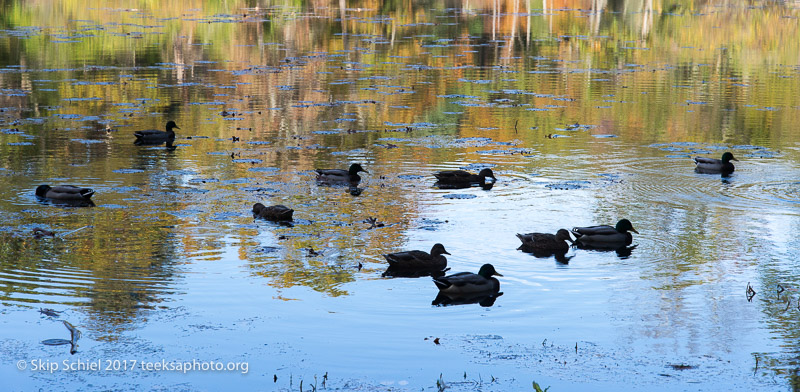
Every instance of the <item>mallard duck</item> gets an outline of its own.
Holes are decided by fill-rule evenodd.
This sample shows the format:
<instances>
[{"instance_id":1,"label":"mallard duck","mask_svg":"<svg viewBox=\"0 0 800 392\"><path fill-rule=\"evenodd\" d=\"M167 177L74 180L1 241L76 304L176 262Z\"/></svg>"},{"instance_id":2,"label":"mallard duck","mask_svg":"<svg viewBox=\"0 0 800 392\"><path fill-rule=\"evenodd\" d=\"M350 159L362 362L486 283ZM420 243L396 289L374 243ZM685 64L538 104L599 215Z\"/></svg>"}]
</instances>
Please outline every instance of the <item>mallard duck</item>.
<instances>
[{"instance_id":1,"label":"mallard duck","mask_svg":"<svg viewBox=\"0 0 800 392\"><path fill-rule=\"evenodd\" d=\"M267 207L260 203L256 203L253 207L252 212L257 216L268 220L279 221L291 221L294 210L282 205L276 205Z\"/></svg>"},{"instance_id":2,"label":"mallard duck","mask_svg":"<svg viewBox=\"0 0 800 392\"><path fill-rule=\"evenodd\" d=\"M611 249L616 249L631 244L632 240L632 236L629 231L639 234L633 227L630 221L626 219L622 219L613 227L606 225L586 227L576 227L571 230L576 237L575 243L591 247Z\"/></svg>"},{"instance_id":3,"label":"mallard duck","mask_svg":"<svg viewBox=\"0 0 800 392\"><path fill-rule=\"evenodd\" d=\"M445 269L447 265L447 260L444 254L450 255L441 243L435 243L429 253L418 250L407 251L388 254L383 255L388 262L391 269L398 271L402 270L429 271L441 271Z\"/></svg>"},{"instance_id":4,"label":"mallard duck","mask_svg":"<svg viewBox=\"0 0 800 392\"><path fill-rule=\"evenodd\" d=\"M486 182L486 178L492 178L492 183L497 180L490 168L484 168L477 174L473 174L463 170L455 170L441 171L434 174L437 180L436 185L440 186L444 185L445 186L468 187L474 184L483 186Z\"/></svg>"},{"instance_id":5,"label":"mallard duck","mask_svg":"<svg viewBox=\"0 0 800 392\"><path fill-rule=\"evenodd\" d=\"M175 138L175 133L172 129L180 129L173 120L171 120L166 123L166 131L167 132L153 129L136 131L134 134L136 138L134 145L158 145L166 142L168 146L171 146Z\"/></svg>"},{"instance_id":6,"label":"mallard duck","mask_svg":"<svg viewBox=\"0 0 800 392\"><path fill-rule=\"evenodd\" d=\"M569 245L566 241L572 242L572 239L569 233L566 229L559 229L555 235L546 233L539 233L517 234L516 235L521 241L522 243L518 249L521 250L531 252L538 251L557 252L566 253L569 249Z\"/></svg>"},{"instance_id":7,"label":"mallard duck","mask_svg":"<svg viewBox=\"0 0 800 392\"><path fill-rule=\"evenodd\" d=\"M35 192L36 196L43 198L68 201L89 201L95 191L90 188L84 188L71 185L61 185L52 187L48 185L39 185Z\"/></svg>"},{"instance_id":8,"label":"mallard duck","mask_svg":"<svg viewBox=\"0 0 800 392\"><path fill-rule=\"evenodd\" d=\"M462 272L438 278L432 279L441 292L448 294L462 294L484 292L498 292L500 284L498 280L492 276L503 276L496 272L494 267L490 264L484 264L480 269L478 274L467 272Z\"/></svg>"},{"instance_id":9,"label":"mallard duck","mask_svg":"<svg viewBox=\"0 0 800 392\"><path fill-rule=\"evenodd\" d=\"M327 183L356 184L360 182L361 178L357 173L362 172L369 173L362 168L360 164L356 163L350 165L349 170L337 169L316 169L317 175L316 180L322 182Z\"/></svg>"},{"instance_id":10,"label":"mallard duck","mask_svg":"<svg viewBox=\"0 0 800 392\"><path fill-rule=\"evenodd\" d=\"M730 173L734 172L735 168L733 164L729 161L738 161L731 152L725 152L720 159L701 157L697 157L693 158L696 165L696 171L703 173L710 173L714 174L721 173Z\"/></svg>"}]
</instances>

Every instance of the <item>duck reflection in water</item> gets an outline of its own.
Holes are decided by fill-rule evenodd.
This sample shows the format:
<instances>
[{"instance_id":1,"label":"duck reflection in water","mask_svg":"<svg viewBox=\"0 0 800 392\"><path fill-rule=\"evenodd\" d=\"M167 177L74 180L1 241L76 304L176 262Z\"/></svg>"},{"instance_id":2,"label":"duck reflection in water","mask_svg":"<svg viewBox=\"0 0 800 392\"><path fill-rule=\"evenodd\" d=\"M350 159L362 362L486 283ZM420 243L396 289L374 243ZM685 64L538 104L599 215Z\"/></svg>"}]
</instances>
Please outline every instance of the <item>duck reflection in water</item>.
<instances>
[{"instance_id":1,"label":"duck reflection in water","mask_svg":"<svg viewBox=\"0 0 800 392\"><path fill-rule=\"evenodd\" d=\"M432 302L432 305L437 306L450 306L457 305L478 304L483 307L489 307L493 306L497 298L503 295L503 292L491 293L478 293L458 295L439 292Z\"/></svg>"},{"instance_id":2,"label":"duck reflection in water","mask_svg":"<svg viewBox=\"0 0 800 392\"><path fill-rule=\"evenodd\" d=\"M358 186L354 185L350 185L348 188L348 193L351 195L356 197L361 195L363 191L366 188L359 188Z\"/></svg>"},{"instance_id":3,"label":"duck reflection in water","mask_svg":"<svg viewBox=\"0 0 800 392\"><path fill-rule=\"evenodd\" d=\"M638 245L638 244L630 246L622 246L615 248L611 247L607 247L587 245L577 242L576 241L575 245L578 249L585 250L597 251L602 252L616 252L617 256L621 259L627 259L631 255L633 251Z\"/></svg>"}]
</instances>

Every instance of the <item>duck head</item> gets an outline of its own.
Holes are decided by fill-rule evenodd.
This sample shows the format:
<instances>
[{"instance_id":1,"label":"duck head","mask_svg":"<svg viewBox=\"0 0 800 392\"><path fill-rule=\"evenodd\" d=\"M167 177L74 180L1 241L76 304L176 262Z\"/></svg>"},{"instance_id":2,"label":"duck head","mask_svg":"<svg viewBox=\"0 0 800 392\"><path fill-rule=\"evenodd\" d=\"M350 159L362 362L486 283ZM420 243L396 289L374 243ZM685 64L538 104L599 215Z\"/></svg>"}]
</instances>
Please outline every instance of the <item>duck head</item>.
<instances>
[{"instance_id":1,"label":"duck head","mask_svg":"<svg viewBox=\"0 0 800 392\"><path fill-rule=\"evenodd\" d=\"M44 198L45 197L46 197L47 192L52 188L48 185L42 185L38 186L35 192L36 196Z\"/></svg>"},{"instance_id":2,"label":"duck head","mask_svg":"<svg viewBox=\"0 0 800 392\"><path fill-rule=\"evenodd\" d=\"M450 253L445 250L444 246L440 243L437 243L432 247L431 251L431 255L435 257L444 254L451 255Z\"/></svg>"},{"instance_id":3,"label":"duck head","mask_svg":"<svg viewBox=\"0 0 800 392\"><path fill-rule=\"evenodd\" d=\"M731 161L731 160L739 162L737 161L739 160L735 158L731 152L726 152L722 155L721 159L723 163L727 163Z\"/></svg>"},{"instance_id":4,"label":"duck head","mask_svg":"<svg viewBox=\"0 0 800 392\"><path fill-rule=\"evenodd\" d=\"M173 131L171 130L173 129L180 129L176 124L174 121L171 120L166 123L166 128L167 132Z\"/></svg>"},{"instance_id":5,"label":"duck head","mask_svg":"<svg viewBox=\"0 0 800 392\"><path fill-rule=\"evenodd\" d=\"M349 175L356 175L358 172L362 172L369 173L369 172L363 169L360 164L356 163L354 163L350 166L348 171Z\"/></svg>"},{"instance_id":6,"label":"duck head","mask_svg":"<svg viewBox=\"0 0 800 392\"><path fill-rule=\"evenodd\" d=\"M626 219L621 219L617 224L615 228L618 232L623 233L625 233L629 231L639 234L633 227L631 222L630 221Z\"/></svg>"},{"instance_id":7,"label":"duck head","mask_svg":"<svg viewBox=\"0 0 800 392\"><path fill-rule=\"evenodd\" d=\"M488 168L484 168L479 172L479 176L481 176L487 178L491 178L495 181L497 180L495 176L494 175L492 170Z\"/></svg>"},{"instance_id":8,"label":"duck head","mask_svg":"<svg viewBox=\"0 0 800 392\"><path fill-rule=\"evenodd\" d=\"M559 229L556 234L555 236L556 240L561 241L568 241L573 244L573 241L569 233L570 232L565 229Z\"/></svg>"},{"instance_id":9,"label":"duck head","mask_svg":"<svg viewBox=\"0 0 800 392\"><path fill-rule=\"evenodd\" d=\"M498 273L497 273L495 269L492 264L484 264L480 269L478 273L480 275L488 279L492 276L504 276Z\"/></svg>"}]
</instances>

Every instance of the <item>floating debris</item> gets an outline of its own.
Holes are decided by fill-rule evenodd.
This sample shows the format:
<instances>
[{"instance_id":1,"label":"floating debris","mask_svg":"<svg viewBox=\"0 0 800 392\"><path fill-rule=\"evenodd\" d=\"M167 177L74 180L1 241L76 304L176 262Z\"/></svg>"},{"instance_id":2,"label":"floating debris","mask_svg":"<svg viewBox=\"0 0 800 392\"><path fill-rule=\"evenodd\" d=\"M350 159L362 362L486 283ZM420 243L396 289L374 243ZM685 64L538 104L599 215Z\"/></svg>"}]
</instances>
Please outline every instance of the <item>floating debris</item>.
<instances>
[{"instance_id":1,"label":"floating debris","mask_svg":"<svg viewBox=\"0 0 800 392\"><path fill-rule=\"evenodd\" d=\"M477 198L477 196L473 194L446 194L448 195L444 195L441 197L448 199L472 199Z\"/></svg>"},{"instance_id":2,"label":"floating debris","mask_svg":"<svg viewBox=\"0 0 800 392\"><path fill-rule=\"evenodd\" d=\"M32 233L35 239L40 239L44 237L55 237L55 233L51 231L50 231L40 228L37 227L32 230Z\"/></svg>"},{"instance_id":3,"label":"floating debris","mask_svg":"<svg viewBox=\"0 0 800 392\"><path fill-rule=\"evenodd\" d=\"M41 308L40 307L39 312L47 316L54 317L59 317L61 312L48 308Z\"/></svg>"},{"instance_id":4,"label":"floating debris","mask_svg":"<svg viewBox=\"0 0 800 392\"><path fill-rule=\"evenodd\" d=\"M361 222L363 223L371 224L369 225L371 226L366 229L369 230L378 227L384 227L385 225L384 223L377 220L378 219L374 217L370 217Z\"/></svg>"},{"instance_id":5,"label":"floating debris","mask_svg":"<svg viewBox=\"0 0 800 392\"><path fill-rule=\"evenodd\" d=\"M582 189L588 187L591 183L590 181L580 180L571 180L558 183L552 183L545 185L546 188L556 190L571 190Z\"/></svg>"},{"instance_id":6,"label":"floating debris","mask_svg":"<svg viewBox=\"0 0 800 392\"><path fill-rule=\"evenodd\" d=\"M71 346L70 353L74 355L77 351L77 343L80 338L82 334L81 331L76 328L70 323L63 319L62 321L64 325L70 332L70 340L62 339L51 339L43 340L41 343L45 345L49 345L53 346L70 344Z\"/></svg>"}]
</instances>

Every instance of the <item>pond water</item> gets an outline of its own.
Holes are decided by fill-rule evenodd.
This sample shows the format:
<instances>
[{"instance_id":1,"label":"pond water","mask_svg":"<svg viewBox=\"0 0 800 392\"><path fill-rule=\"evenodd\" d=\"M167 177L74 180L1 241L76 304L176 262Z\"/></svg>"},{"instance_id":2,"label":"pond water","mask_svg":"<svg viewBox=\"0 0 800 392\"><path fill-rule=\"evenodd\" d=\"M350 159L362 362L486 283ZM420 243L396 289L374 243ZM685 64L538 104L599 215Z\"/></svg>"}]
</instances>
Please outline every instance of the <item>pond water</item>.
<instances>
[{"instance_id":1,"label":"pond water","mask_svg":"<svg viewBox=\"0 0 800 392\"><path fill-rule=\"evenodd\" d=\"M255 1L0 2L0 211L0 376L9 390L409 390L532 390L534 382L553 391L680 390L777 391L800 387L800 268L800 132L800 47L797 2L589 1L271 3ZM429 250L434 243L445 244L451 272L478 270L486 262L498 269L503 294L491 304L432 306L438 291L430 278L386 278L383 254L412 249ZM515 234L611 223L628 218L639 233L624 252L571 249L562 260L520 252ZM461 168L474 172L489 166L499 180L492 188L440 189L433 186L435 171ZM93 207L74 207L37 199L33 191L40 184L72 184L94 188ZM314 168L346 168L356 161L366 169L358 190L316 184ZM135 130L162 129L168 119L178 124L175 148L133 145ZM739 159L730 176L696 173L691 156L719 157L729 150ZM295 208L293 225L254 219L250 210L255 202ZM231 365L230 370L163 370L159 366L192 362ZM44 345L48 339L71 339L65 320L82 332L76 345ZM55 237L34 238L35 227L54 232Z\"/></svg>"}]
</instances>

